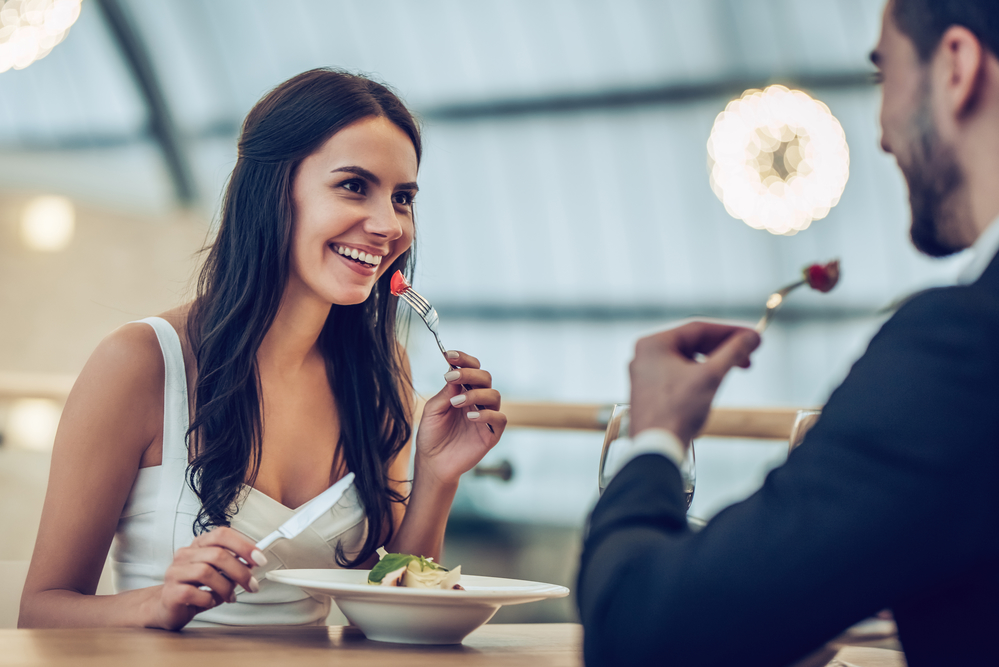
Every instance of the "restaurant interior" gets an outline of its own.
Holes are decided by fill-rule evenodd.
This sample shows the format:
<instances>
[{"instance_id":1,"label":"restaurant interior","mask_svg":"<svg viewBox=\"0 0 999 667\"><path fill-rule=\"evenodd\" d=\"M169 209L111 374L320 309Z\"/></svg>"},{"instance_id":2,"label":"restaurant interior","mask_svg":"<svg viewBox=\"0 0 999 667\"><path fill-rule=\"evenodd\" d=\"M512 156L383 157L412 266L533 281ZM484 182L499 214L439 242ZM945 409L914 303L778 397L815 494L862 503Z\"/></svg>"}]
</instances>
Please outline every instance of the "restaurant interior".
<instances>
[{"instance_id":1,"label":"restaurant interior","mask_svg":"<svg viewBox=\"0 0 999 667\"><path fill-rule=\"evenodd\" d=\"M696 488L689 515L705 519L753 492L788 455L787 435L797 410L822 406L900 298L953 279L964 259L929 260L905 243L909 219L904 179L879 146L879 95L867 57L879 34L881 3L864 0L523 0L459 1L223 0L83 0L59 14L56 27L0 31L0 568L0 628L16 627L18 595L34 545L60 411L77 375L103 336L125 323L162 312L191 298L202 249L212 239L243 116L263 94L295 73L326 66L364 73L390 85L418 115L425 133L416 214L418 247L413 286L435 304L445 345L474 354L491 370L511 423L499 444L462 480L448 523L443 560L472 573L574 586L584 522L598 496L597 475L610 407L628 400L628 366L637 338L693 316L756 323L776 289L798 280L804 266L839 259L843 278L830 294L799 289L774 316L750 369L731 374L716 399L716 425L695 441ZM782 182L761 194L744 190L738 170L726 170L738 118L769 113L775 133L756 133L757 167ZM447 367L432 336L414 316L402 333L419 397L437 392ZM500 609L492 623L574 622L579 619L571 596ZM35 0L0 0L0 24L27 26ZM782 186L796 168L811 197L792 197ZM774 214L762 221L745 199L768 196ZM803 164L808 142L821 147L828 164ZM345 623L334 605L329 622Z\"/></svg>"}]
</instances>

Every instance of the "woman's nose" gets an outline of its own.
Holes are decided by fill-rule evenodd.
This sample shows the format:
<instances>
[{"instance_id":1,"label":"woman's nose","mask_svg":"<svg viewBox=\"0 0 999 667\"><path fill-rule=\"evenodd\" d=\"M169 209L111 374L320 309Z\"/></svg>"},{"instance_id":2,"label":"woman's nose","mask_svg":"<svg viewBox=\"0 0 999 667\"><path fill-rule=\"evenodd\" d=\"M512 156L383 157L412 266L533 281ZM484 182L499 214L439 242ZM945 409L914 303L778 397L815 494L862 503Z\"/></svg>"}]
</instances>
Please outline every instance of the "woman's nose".
<instances>
[{"instance_id":1,"label":"woman's nose","mask_svg":"<svg viewBox=\"0 0 999 667\"><path fill-rule=\"evenodd\" d=\"M394 240L402 236L403 232L403 226L399 219L399 215L392 201L388 200L387 202L379 204L375 208L365 221L365 230L369 233L390 240Z\"/></svg>"}]
</instances>

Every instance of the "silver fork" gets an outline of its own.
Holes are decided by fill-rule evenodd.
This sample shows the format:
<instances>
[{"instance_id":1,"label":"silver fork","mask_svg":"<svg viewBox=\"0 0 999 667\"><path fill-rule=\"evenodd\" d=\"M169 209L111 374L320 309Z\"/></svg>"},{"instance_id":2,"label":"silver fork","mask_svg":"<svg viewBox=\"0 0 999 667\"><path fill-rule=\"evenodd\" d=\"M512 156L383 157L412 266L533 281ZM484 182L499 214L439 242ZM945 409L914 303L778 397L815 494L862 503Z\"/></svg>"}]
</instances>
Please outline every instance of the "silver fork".
<instances>
[{"instance_id":1,"label":"silver fork","mask_svg":"<svg viewBox=\"0 0 999 667\"><path fill-rule=\"evenodd\" d=\"M771 294L768 298L766 304L766 311L755 327L756 332L762 334L769 324L773 316L776 312L783 304L785 297L793 290L807 283L807 280L800 280L785 287Z\"/></svg>"},{"instance_id":2,"label":"silver fork","mask_svg":"<svg viewBox=\"0 0 999 667\"><path fill-rule=\"evenodd\" d=\"M440 350L451 370L458 370L457 366L451 364L447 356L447 352L440 339L438 331L439 317L435 308L423 297L408 285L401 291L397 295L403 299L421 318L434 336ZM463 383L461 388L467 393L472 389ZM494 430L490 424L485 424L490 432L494 434ZM476 405L476 409L483 410L484 406Z\"/></svg>"}]
</instances>

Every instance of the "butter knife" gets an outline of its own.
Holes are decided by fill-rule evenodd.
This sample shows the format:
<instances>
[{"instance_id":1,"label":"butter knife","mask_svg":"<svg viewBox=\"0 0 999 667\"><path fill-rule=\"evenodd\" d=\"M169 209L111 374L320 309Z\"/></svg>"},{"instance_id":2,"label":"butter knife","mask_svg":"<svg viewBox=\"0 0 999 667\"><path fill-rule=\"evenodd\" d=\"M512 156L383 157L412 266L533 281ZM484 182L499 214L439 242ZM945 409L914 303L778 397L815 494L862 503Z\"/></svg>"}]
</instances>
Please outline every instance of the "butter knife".
<instances>
[{"instance_id":1,"label":"butter knife","mask_svg":"<svg viewBox=\"0 0 999 667\"><path fill-rule=\"evenodd\" d=\"M351 472L320 494L308 502L276 530L256 543L256 548L262 552L279 539L293 539L301 533L321 516L330 510L341 498L353 482L355 475Z\"/></svg>"}]
</instances>

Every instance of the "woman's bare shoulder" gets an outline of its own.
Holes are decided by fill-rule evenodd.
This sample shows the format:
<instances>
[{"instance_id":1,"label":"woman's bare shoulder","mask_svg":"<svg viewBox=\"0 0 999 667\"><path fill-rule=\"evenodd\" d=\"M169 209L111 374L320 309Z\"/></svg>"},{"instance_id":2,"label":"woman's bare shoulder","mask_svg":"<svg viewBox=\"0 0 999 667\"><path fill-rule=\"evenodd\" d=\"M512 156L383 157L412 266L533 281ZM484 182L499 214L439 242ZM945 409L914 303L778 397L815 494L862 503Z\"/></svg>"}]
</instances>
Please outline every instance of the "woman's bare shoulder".
<instances>
[{"instance_id":1,"label":"woman's bare shoulder","mask_svg":"<svg viewBox=\"0 0 999 667\"><path fill-rule=\"evenodd\" d=\"M165 372L162 351L155 331L150 325L140 322L130 322L119 327L107 335L97 346L79 376L74 391L81 388L100 394L110 393L126 396L138 391L136 398L148 393L162 393Z\"/></svg>"},{"instance_id":2,"label":"woman's bare shoulder","mask_svg":"<svg viewBox=\"0 0 999 667\"><path fill-rule=\"evenodd\" d=\"M137 465L139 459L151 443L159 437L162 424L162 408L165 373L163 357L155 331L147 323L133 322L121 326L107 335L97 346L78 377L64 407L54 452L57 458L68 456L73 460L82 455L102 456L111 448L117 461L128 461Z\"/></svg>"},{"instance_id":3,"label":"woman's bare shoulder","mask_svg":"<svg viewBox=\"0 0 999 667\"><path fill-rule=\"evenodd\" d=\"M147 322L129 322L112 331L98 344L77 380L70 398L70 403L79 403L111 412L126 410L134 417L144 414L154 416L161 413L165 372L163 353L155 330ZM186 335L187 305L159 315L178 331L183 346L187 352Z\"/></svg>"}]
</instances>

